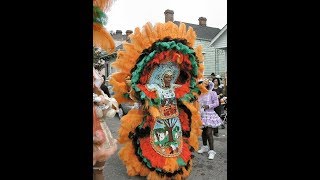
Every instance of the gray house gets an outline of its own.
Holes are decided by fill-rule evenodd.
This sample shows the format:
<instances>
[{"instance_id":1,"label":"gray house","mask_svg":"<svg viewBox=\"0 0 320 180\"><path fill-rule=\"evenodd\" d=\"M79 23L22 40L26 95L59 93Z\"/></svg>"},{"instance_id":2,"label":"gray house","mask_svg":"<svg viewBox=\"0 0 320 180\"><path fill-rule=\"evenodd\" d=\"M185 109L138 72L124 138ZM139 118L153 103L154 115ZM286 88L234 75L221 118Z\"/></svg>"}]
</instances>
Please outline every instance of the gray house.
<instances>
[{"instance_id":1,"label":"gray house","mask_svg":"<svg viewBox=\"0 0 320 180\"><path fill-rule=\"evenodd\" d=\"M186 26L186 28L192 27L196 33L197 37L195 42L195 46L202 45L203 49L204 59L205 70L204 71L204 75L207 76L214 72L215 74L223 76L226 71L226 65L222 62L225 62L226 56L225 50L218 48L214 48L212 41L222 31L218 28L212 27L208 27L206 24L207 18L203 17L198 18L199 24L194 24L183 22ZM127 30L125 35L122 35L122 32L118 29L115 34L112 35L118 46L116 46L116 51L123 48L122 43L128 41L128 37L132 32L131 30ZM171 21L175 24L179 26L181 22L179 21L174 21L174 11L168 9L164 12L165 16L165 22ZM110 66L110 65L115 59L107 62L105 71L106 77L117 71Z\"/></svg>"},{"instance_id":2,"label":"gray house","mask_svg":"<svg viewBox=\"0 0 320 180\"><path fill-rule=\"evenodd\" d=\"M215 68L216 68L214 72L216 72L216 74L220 74L224 77L224 73L227 72L227 25L225 25L221 30L212 40L209 45L209 47L212 47L218 51L220 55L218 59L216 59L215 64L216 62Z\"/></svg>"},{"instance_id":3,"label":"gray house","mask_svg":"<svg viewBox=\"0 0 320 180\"><path fill-rule=\"evenodd\" d=\"M116 47L114 53L115 54L116 54L118 50L122 50L123 48L123 44L124 42L128 42L130 40L128 36L134 32L132 30L128 30L127 29L126 34L123 35L121 30L116 30L116 33L111 33L112 36L115 42ZM105 67L104 72L105 70L105 76L108 77L117 70L111 67L111 63L115 61L116 60L116 56L112 56L112 58L108 61L105 63Z\"/></svg>"},{"instance_id":4,"label":"gray house","mask_svg":"<svg viewBox=\"0 0 320 180\"><path fill-rule=\"evenodd\" d=\"M185 24L187 28L192 27L195 32L196 32L197 36L195 43L195 47L199 45L202 45L203 49L204 59L204 63L205 67L204 74L205 77L209 76L212 73L223 75L225 71L225 66L221 63L218 62L223 62L225 54L223 50L214 47L210 45L212 41L221 31L219 28L211 27L207 26L206 23L207 19L204 17L200 17L198 18L199 24L194 24L183 22ZM164 12L165 16L165 22L170 21L177 25L180 25L181 21L174 21L174 11L171 10L167 10Z\"/></svg>"}]
</instances>

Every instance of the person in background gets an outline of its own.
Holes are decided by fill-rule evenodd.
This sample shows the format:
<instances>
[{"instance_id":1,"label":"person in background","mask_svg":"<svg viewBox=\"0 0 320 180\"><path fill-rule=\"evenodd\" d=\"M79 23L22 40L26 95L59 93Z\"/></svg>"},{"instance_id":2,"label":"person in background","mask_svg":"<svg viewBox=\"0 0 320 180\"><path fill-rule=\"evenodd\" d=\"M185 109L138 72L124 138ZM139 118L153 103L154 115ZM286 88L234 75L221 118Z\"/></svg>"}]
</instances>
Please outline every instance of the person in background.
<instances>
[{"instance_id":1,"label":"person in background","mask_svg":"<svg viewBox=\"0 0 320 180\"><path fill-rule=\"evenodd\" d=\"M101 90L106 94L107 94L108 97L111 97L110 94L108 87L107 85L106 87L105 80L106 82L106 78L103 74L102 76L104 80L100 87Z\"/></svg>"},{"instance_id":2,"label":"person in background","mask_svg":"<svg viewBox=\"0 0 320 180\"><path fill-rule=\"evenodd\" d=\"M220 85L220 79L216 77L217 78L214 78L212 82L213 82L214 85L212 91L215 91L218 96L219 101L219 105L214 109L216 113L217 113L220 118L222 113L223 107L221 104L220 99L224 96L223 93L223 88L219 87ZM217 127L215 128L214 129L214 136L218 137L219 136L218 133L218 127Z\"/></svg>"},{"instance_id":3,"label":"person in background","mask_svg":"<svg viewBox=\"0 0 320 180\"><path fill-rule=\"evenodd\" d=\"M218 97L215 91L211 91L212 87L213 89L213 84L210 80L206 79L203 82L203 84L208 90L208 92L204 94L201 94L198 100L201 108L200 110L201 114L201 118L203 125L202 138L203 142L203 146L196 152L201 153L208 152L208 159L212 160L214 157L216 153L214 150L214 145L213 137L212 132L213 134L213 129L218 127L219 126L223 123L221 119L215 111L214 108L218 106L219 106L219 102ZM209 148L207 145L207 140L209 143ZM202 83L200 80L199 84L201 84Z\"/></svg>"},{"instance_id":4,"label":"person in background","mask_svg":"<svg viewBox=\"0 0 320 180\"><path fill-rule=\"evenodd\" d=\"M108 86L105 84L106 80L106 78L103 74L102 76L104 80L105 81L101 84L100 89L109 97L111 97ZM122 118L123 114L124 115L123 111L122 106L123 105L119 104L119 110L118 114L119 118Z\"/></svg>"},{"instance_id":5,"label":"person in background","mask_svg":"<svg viewBox=\"0 0 320 180\"><path fill-rule=\"evenodd\" d=\"M104 167L106 160L110 158L117 150L117 140L113 138L113 137L106 122L107 119L112 119L118 111L118 105L117 101L113 98L108 97L100 88L103 83L103 79L94 68L93 71L93 180L104 180Z\"/></svg>"},{"instance_id":6,"label":"person in background","mask_svg":"<svg viewBox=\"0 0 320 180\"><path fill-rule=\"evenodd\" d=\"M224 84L223 93L226 98L227 96L227 72L225 72Z\"/></svg>"},{"instance_id":7,"label":"person in background","mask_svg":"<svg viewBox=\"0 0 320 180\"><path fill-rule=\"evenodd\" d=\"M215 78L212 79L219 78L217 79L219 79L220 83L219 87L223 89L224 88L224 84L222 83L222 79L220 75L216 75ZM214 80L212 80L212 81L213 81Z\"/></svg>"},{"instance_id":8,"label":"person in background","mask_svg":"<svg viewBox=\"0 0 320 180\"><path fill-rule=\"evenodd\" d=\"M212 81L213 81L214 77L215 79L216 77L215 73L211 73L209 80Z\"/></svg>"}]
</instances>

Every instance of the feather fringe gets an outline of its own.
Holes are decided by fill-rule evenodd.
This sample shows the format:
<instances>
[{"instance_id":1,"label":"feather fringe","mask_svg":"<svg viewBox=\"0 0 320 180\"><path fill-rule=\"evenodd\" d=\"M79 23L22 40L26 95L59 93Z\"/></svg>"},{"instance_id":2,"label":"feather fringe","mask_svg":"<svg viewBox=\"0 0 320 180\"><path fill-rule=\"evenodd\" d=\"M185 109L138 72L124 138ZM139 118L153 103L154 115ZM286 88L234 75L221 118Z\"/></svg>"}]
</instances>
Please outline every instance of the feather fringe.
<instances>
[{"instance_id":1,"label":"feather fringe","mask_svg":"<svg viewBox=\"0 0 320 180\"><path fill-rule=\"evenodd\" d=\"M188 167L188 171L184 166L182 169L183 172L182 177L184 179L188 177L189 176L192 169L192 160L189 161L190 166Z\"/></svg>"},{"instance_id":2,"label":"feather fringe","mask_svg":"<svg viewBox=\"0 0 320 180\"><path fill-rule=\"evenodd\" d=\"M187 30L186 38L188 42L189 44L190 42L190 46L193 47L196 39L196 34L192 27L189 27L188 32Z\"/></svg>"},{"instance_id":3,"label":"feather fringe","mask_svg":"<svg viewBox=\"0 0 320 180\"><path fill-rule=\"evenodd\" d=\"M131 141L128 136L130 132L134 132L135 128L143 121L143 117L144 115L142 111L143 110L135 109L131 109L126 115L122 117L120 121L121 121L120 127L118 131L119 138L118 139L119 143L122 144Z\"/></svg>"},{"instance_id":4,"label":"feather fringe","mask_svg":"<svg viewBox=\"0 0 320 180\"><path fill-rule=\"evenodd\" d=\"M146 170L141 168L143 166L144 166L138 159L138 158L135 154L135 150L132 143L130 142L129 142L125 144L125 146L121 148L118 154L120 158L123 162L125 165L127 169L127 172L129 176L135 176L140 174L140 170L141 171L145 173Z\"/></svg>"},{"instance_id":5,"label":"feather fringe","mask_svg":"<svg viewBox=\"0 0 320 180\"><path fill-rule=\"evenodd\" d=\"M123 94L117 93L115 93L113 97L116 99L119 104L126 103L132 104L135 102L131 99L126 98Z\"/></svg>"},{"instance_id":6,"label":"feather fringe","mask_svg":"<svg viewBox=\"0 0 320 180\"><path fill-rule=\"evenodd\" d=\"M190 87L189 89L190 83L190 81L188 81L180 87L176 88L175 90L175 94L176 98L181 98L186 94L190 92Z\"/></svg>"},{"instance_id":7,"label":"feather fringe","mask_svg":"<svg viewBox=\"0 0 320 180\"><path fill-rule=\"evenodd\" d=\"M103 11L108 11L111 7L115 1L116 0L93 0L93 5L98 7Z\"/></svg>"},{"instance_id":8,"label":"feather fringe","mask_svg":"<svg viewBox=\"0 0 320 180\"><path fill-rule=\"evenodd\" d=\"M163 168L165 171L173 173L175 171L179 169L179 166L177 162L177 158L175 157L170 157L172 158L168 158L164 159L166 160L164 167L163 165Z\"/></svg>"},{"instance_id":9,"label":"feather fringe","mask_svg":"<svg viewBox=\"0 0 320 180\"><path fill-rule=\"evenodd\" d=\"M103 49L108 53L111 54L115 49L115 44L113 39L109 32L101 25L97 23L93 23L93 45L97 47L99 47Z\"/></svg>"},{"instance_id":10,"label":"feather fringe","mask_svg":"<svg viewBox=\"0 0 320 180\"><path fill-rule=\"evenodd\" d=\"M179 113L179 119L181 123L182 129L184 131L190 131L190 125L188 120L188 116L182 109Z\"/></svg>"},{"instance_id":11,"label":"feather fringe","mask_svg":"<svg viewBox=\"0 0 320 180\"><path fill-rule=\"evenodd\" d=\"M151 114L154 119L158 119L156 118L160 117L160 113L158 109L157 108L153 106L149 106L149 110L148 108L150 114Z\"/></svg>"},{"instance_id":12,"label":"feather fringe","mask_svg":"<svg viewBox=\"0 0 320 180\"><path fill-rule=\"evenodd\" d=\"M196 101L193 103L188 102L186 101L182 101L182 102L190 111L192 115L191 116L191 128L189 141L189 145L193 147L196 150L198 150L199 147L198 138L201 134L201 129L202 123L199 111L198 112L199 106L199 105L197 101Z\"/></svg>"},{"instance_id":13,"label":"feather fringe","mask_svg":"<svg viewBox=\"0 0 320 180\"><path fill-rule=\"evenodd\" d=\"M147 177L147 180L167 180L167 178L166 177L162 177L158 175L155 171L153 171L149 173Z\"/></svg>"},{"instance_id":14,"label":"feather fringe","mask_svg":"<svg viewBox=\"0 0 320 180\"><path fill-rule=\"evenodd\" d=\"M126 81L123 81L124 78L124 80L130 77L130 74L122 72L117 72L112 74L110 79L109 82L112 85L113 89L114 93L115 91L114 97L117 101L119 104L127 102L128 103L133 103L133 100L129 99L124 97L124 93L128 93L130 91L130 87L127 85Z\"/></svg>"},{"instance_id":15,"label":"feather fringe","mask_svg":"<svg viewBox=\"0 0 320 180\"><path fill-rule=\"evenodd\" d=\"M196 55L198 59L199 63L203 63L204 57L202 53L203 49L202 45L200 45L196 47L195 50Z\"/></svg>"},{"instance_id":16,"label":"feather fringe","mask_svg":"<svg viewBox=\"0 0 320 180\"><path fill-rule=\"evenodd\" d=\"M205 68L203 64L199 64L198 71L198 75L197 79L199 80L204 78L203 73Z\"/></svg>"},{"instance_id":17,"label":"feather fringe","mask_svg":"<svg viewBox=\"0 0 320 180\"><path fill-rule=\"evenodd\" d=\"M188 147L190 145L187 145L184 141L183 143L183 147L182 145L183 150L181 154L180 155L180 156L183 160L185 163L189 161L191 158L191 153Z\"/></svg>"},{"instance_id":18,"label":"feather fringe","mask_svg":"<svg viewBox=\"0 0 320 180\"><path fill-rule=\"evenodd\" d=\"M159 40L159 38L156 32L156 31L153 30L153 27L151 23L149 21L148 23L144 25L142 32L143 35L148 38L149 42L149 44L153 44L155 41Z\"/></svg>"},{"instance_id":19,"label":"feather fringe","mask_svg":"<svg viewBox=\"0 0 320 180\"><path fill-rule=\"evenodd\" d=\"M180 23L179 30L178 29L179 33L179 37L182 39L185 39L186 37L186 25L184 23Z\"/></svg>"},{"instance_id":20,"label":"feather fringe","mask_svg":"<svg viewBox=\"0 0 320 180\"><path fill-rule=\"evenodd\" d=\"M152 148L150 140L150 137L148 137L146 138L140 139L140 146L142 151L142 155L149 160L152 166L152 167L159 168L163 168L165 166L166 162L166 158L160 155Z\"/></svg>"},{"instance_id":21,"label":"feather fringe","mask_svg":"<svg viewBox=\"0 0 320 180\"><path fill-rule=\"evenodd\" d=\"M144 85L138 84L137 83L137 87L146 94L147 97L150 98L154 99L158 97L156 92L154 91L149 91Z\"/></svg>"}]
</instances>

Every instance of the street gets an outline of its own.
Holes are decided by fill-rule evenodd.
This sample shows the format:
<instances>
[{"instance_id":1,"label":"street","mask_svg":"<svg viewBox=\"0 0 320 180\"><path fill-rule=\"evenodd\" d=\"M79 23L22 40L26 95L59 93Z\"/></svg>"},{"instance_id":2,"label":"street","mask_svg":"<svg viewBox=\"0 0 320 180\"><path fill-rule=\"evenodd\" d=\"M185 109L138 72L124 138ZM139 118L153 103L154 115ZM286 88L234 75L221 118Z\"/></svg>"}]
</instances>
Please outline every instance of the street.
<instances>
[{"instance_id":1,"label":"street","mask_svg":"<svg viewBox=\"0 0 320 180\"><path fill-rule=\"evenodd\" d=\"M227 124L225 129L219 129L219 137L214 137L214 149L217 153L213 160L208 160L208 153L199 154L196 152L192 153L194 154L192 170L190 176L187 178L190 180L227 180ZM127 175L125 167L117 154L122 146L119 143L117 153L113 155L110 159L107 160L105 167L105 180L128 180L126 179L139 180L146 179L146 177L142 177L138 176L131 177ZM118 129L120 125L119 117L117 115L112 119L107 121L110 130L115 139L118 137ZM199 137L199 145L202 145L201 137Z\"/></svg>"}]
</instances>

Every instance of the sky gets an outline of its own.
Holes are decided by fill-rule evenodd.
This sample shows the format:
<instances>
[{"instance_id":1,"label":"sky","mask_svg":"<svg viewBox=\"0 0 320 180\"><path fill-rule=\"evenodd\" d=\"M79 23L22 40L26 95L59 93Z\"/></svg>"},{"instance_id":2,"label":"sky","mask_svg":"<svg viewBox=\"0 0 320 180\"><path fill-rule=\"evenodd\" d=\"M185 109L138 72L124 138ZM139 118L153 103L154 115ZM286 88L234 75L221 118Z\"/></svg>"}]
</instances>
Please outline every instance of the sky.
<instances>
[{"instance_id":1,"label":"sky","mask_svg":"<svg viewBox=\"0 0 320 180\"><path fill-rule=\"evenodd\" d=\"M207 26L212 27L218 28L222 29L227 23L227 0L116 0L111 7L107 13L108 21L106 27L108 31L122 30L122 32L124 35L126 30L133 30L137 27L142 28L142 26L148 22L152 23L153 25L158 22L165 23L165 17L164 12L167 8L174 11L174 21L180 21L195 24L199 24L198 18L203 17L207 18Z\"/></svg>"}]
</instances>

